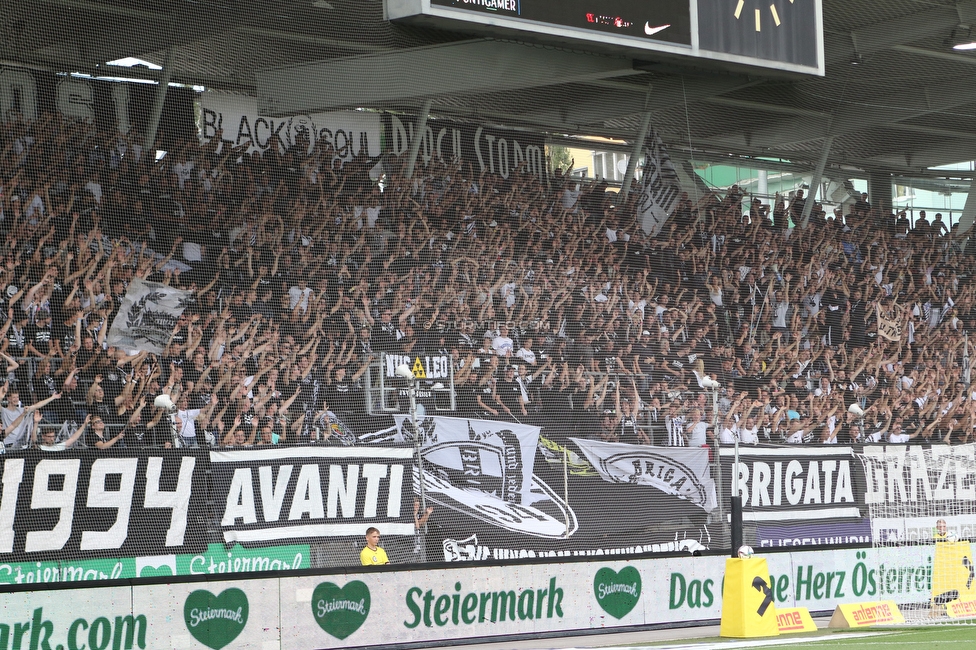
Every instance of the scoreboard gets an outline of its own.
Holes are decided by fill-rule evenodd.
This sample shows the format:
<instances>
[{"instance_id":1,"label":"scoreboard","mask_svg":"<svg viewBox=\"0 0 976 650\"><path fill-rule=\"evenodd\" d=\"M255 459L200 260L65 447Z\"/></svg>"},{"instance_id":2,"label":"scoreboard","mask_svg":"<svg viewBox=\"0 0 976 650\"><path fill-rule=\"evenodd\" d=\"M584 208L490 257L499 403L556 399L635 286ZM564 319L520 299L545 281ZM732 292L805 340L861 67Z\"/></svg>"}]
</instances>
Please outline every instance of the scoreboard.
<instances>
[{"instance_id":1,"label":"scoreboard","mask_svg":"<svg viewBox=\"0 0 976 650\"><path fill-rule=\"evenodd\" d=\"M528 40L615 51L639 57L644 53L693 57L742 65L818 75L824 75L822 0L385 0L389 20L410 22L459 31L470 31L502 37L516 36Z\"/></svg>"}]
</instances>

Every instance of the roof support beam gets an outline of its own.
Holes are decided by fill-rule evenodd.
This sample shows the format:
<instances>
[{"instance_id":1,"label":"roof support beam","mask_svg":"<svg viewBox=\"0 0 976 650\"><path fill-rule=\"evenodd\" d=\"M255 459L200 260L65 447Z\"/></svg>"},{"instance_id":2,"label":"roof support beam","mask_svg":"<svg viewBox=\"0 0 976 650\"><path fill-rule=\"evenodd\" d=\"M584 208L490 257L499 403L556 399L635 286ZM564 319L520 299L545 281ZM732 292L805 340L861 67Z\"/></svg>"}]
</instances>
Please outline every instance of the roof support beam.
<instances>
[{"instance_id":1,"label":"roof support beam","mask_svg":"<svg viewBox=\"0 0 976 650\"><path fill-rule=\"evenodd\" d=\"M953 6L936 6L905 16L873 24L847 34L841 33L825 34L825 56L828 63L836 63L851 59L855 53L854 43L856 42L856 53L864 56L927 37L947 32L959 24L976 19L976 3L972 0L964 0Z\"/></svg>"},{"instance_id":2,"label":"roof support beam","mask_svg":"<svg viewBox=\"0 0 976 650\"><path fill-rule=\"evenodd\" d=\"M476 40L419 48L342 58L255 72L256 85L259 91L259 110L268 115L300 114L338 108L382 104L412 104L432 97L517 90L639 74L644 72L634 70L631 59L590 55L528 46L510 42Z\"/></svg>"},{"instance_id":3,"label":"roof support beam","mask_svg":"<svg viewBox=\"0 0 976 650\"><path fill-rule=\"evenodd\" d=\"M833 137L828 136L825 140L821 154L811 180L810 191L801 213L802 221L801 227L805 229L807 227L814 202L818 199L823 176L827 161L833 141Z\"/></svg>"},{"instance_id":4,"label":"roof support beam","mask_svg":"<svg viewBox=\"0 0 976 650\"><path fill-rule=\"evenodd\" d=\"M629 158L622 185L621 193L623 197L627 197L629 193L636 171L637 162L642 152L643 147L650 125L651 115L651 111L647 111L643 114L642 119L634 145L633 150Z\"/></svg>"}]
</instances>

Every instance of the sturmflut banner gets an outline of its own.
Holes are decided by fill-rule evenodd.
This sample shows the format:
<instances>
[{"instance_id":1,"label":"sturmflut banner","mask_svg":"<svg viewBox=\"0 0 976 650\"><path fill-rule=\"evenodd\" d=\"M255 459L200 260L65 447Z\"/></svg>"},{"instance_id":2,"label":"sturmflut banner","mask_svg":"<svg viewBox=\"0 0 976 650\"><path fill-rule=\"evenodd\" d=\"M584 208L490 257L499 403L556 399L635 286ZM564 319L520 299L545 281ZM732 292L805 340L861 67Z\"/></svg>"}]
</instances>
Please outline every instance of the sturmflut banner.
<instances>
[{"instance_id":1,"label":"sturmflut banner","mask_svg":"<svg viewBox=\"0 0 976 650\"><path fill-rule=\"evenodd\" d=\"M155 354L162 354L169 343L176 323L191 299L191 293L164 285L135 278L130 282L120 309L113 322L107 338L108 345L128 350L146 351Z\"/></svg>"},{"instance_id":2,"label":"sturmflut banner","mask_svg":"<svg viewBox=\"0 0 976 650\"><path fill-rule=\"evenodd\" d=\"M540 538L558 538L573 534L577 527L575 516L561 495L534 473L534 464L539 437L539 427L506 422L446 417L425 417L418 424L424 468L426 500L453 511L451 521L469 517L491 527ZM402 415L396 415L397 440L413 442L415 436L410 418Z\"/></svg>"}]
</instances>

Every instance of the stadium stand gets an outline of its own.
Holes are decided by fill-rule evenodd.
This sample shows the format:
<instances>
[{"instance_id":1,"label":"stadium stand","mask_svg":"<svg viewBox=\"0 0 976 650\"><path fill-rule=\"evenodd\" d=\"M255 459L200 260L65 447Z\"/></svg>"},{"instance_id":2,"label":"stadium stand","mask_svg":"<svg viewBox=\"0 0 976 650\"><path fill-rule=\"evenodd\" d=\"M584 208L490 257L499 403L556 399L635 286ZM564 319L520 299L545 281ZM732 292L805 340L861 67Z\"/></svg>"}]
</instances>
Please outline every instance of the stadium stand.
<instances>
[{"instance_id":1,"label":"stadium stand","mask_svg":"<svg viewBox=\"0 0 976 650\"><path fill-rule=\"evenodd\" d=\"M235 447L274 444L356 444L359 437L388 425L382 416L367 416L367 367L376 354L450 354L458 414L543 425L546 437L696 446L721 441L806 443L960 443L970 441L976 422L968 381L967 331L976 326L971 259L941 221L907 223L861 199L842 218L814 205L808 228L792 227L803 200L766 206L733 189L693 201L686 196L661 234L649 237L635 221L634 201L594 183L574 192L575 180L557 174L548 186L518 169L507 178L433 160L408 181L395 171L371 178L376 160L363 155L341 165L326 142L252 154L184 139L158 160L146 160L135 138L100 132L91 124L47 116L35 122L7 121L0 137L0 229L3 235L2 285L5 446L10 450L41 443L40 432L53 428L60 443L72 438L84 422L102 420L104 433L91 426L81 441L92 450L110 440L127 447L171 445L173 431L152 397L167 393L177 406L176 431L185 443ZM188 290L192 297L162 355L107 347L109 328L134 278ZM712 427L712 398L702 381L706 374L719 382L717 430Z\"/></svg>"}]
</instances>

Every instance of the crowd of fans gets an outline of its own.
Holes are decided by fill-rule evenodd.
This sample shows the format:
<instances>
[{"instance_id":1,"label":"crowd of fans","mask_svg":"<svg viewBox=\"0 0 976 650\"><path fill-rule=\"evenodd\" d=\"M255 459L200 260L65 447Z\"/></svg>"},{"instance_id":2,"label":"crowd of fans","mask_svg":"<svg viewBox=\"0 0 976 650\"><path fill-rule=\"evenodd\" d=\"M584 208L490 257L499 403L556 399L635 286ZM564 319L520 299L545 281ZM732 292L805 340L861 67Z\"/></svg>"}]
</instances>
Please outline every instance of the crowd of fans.
<instances>
[{"instance_id":1,"label":"crowd of fans","mask_svg":"<svg viewBox=\"0 0 976 650\"><path fill-rule=\"evenodd\" d=\"M292 443L357 444L357 437L381 427L377 417L367 416L367 369L378 353L451 358L457 415L540 424L553 441L578 436L638 444L702 445L739 439L742 443L967 442L976 428L976 396L968 385L968 331L976 325L972 261L940 219L909 221L861 200L830 216L816 204L804 229L802 196L748 204L736 186L722 196L683 197L661 233L645 234L635 213L636 193L626 200L599 183L585 184L559 173L547 180L515 170L508 178L472 171L468 164L431 162L408 181L397 173L396 159L384 159L385 175L375 179L376 159L341 160L328 146L299 141L286 152L249 153L212 143L180 142L159 160L149 160L133 138L98 133L92 125L47 116L31 124L11 119L0 128L0 277L2 421L5 448L134 447L174 445L254 446ZM108 347L107 334L132 278L143 278L191 291L193 296L162 355ZM161 393L172 397L175 416L152 405Z\"/></svg>"}]
</instances>

